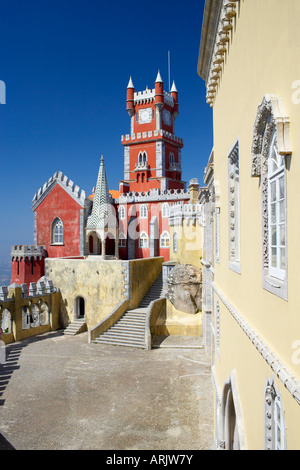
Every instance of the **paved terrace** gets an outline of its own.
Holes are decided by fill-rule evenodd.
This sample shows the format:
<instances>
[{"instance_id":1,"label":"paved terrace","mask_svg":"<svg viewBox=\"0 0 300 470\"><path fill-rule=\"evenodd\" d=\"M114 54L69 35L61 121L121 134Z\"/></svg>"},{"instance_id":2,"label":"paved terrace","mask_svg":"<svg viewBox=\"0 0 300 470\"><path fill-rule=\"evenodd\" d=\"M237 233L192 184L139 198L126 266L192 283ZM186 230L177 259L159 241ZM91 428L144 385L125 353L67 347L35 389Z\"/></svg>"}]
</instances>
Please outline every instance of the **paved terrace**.
<instances>
[{"instance_id":1,"label":"paved terrace","mask_svg":"<svg viewBox=\"0 0 300 470\"><path fill-rule=\"evenodd\" d=\"M209 360L200 346L199 340L181 337L157 338L157 347L152 351L87 343L87 332L70 338L58 331L45 334L6 346L6 363L0 366L0 408L1 412L0 433L0 449L31 450L206 450L212 449L213 435L213 396Z\"/></svg>"}]
</instances>

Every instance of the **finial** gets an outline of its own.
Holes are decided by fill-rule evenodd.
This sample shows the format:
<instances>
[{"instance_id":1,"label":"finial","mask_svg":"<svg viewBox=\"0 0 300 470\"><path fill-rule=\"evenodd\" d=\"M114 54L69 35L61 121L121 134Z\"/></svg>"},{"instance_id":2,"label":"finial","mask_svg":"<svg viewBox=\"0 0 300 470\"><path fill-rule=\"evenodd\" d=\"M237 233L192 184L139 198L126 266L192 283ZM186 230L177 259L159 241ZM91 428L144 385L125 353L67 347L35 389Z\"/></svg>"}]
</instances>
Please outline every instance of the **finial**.
<instances>
[{"instance_id":1,"label":"finial","mask_svg":"<svg viewBox=\"0 0 300 470\"><path fill-rule=\"evenodd\" d=\"M175 85L175 81L173 81L172 87L170 91L173 92L177 92L176 86Z\"/></svg>"},{"instance_id":2,"label":"finial","mask_svg":"<svg viewBox=\"0 0 300 470\"><path fill-rule=\"evenodd\" d=\"M134 87L131 76L130 77L130 78L127 88L134 88Z\"/></svg>"},{"instance_id":3,"label":"finial","mask_svg":"<svg viewBox=\"0 0 300 470\"><path fill-rule=\"evenodd\" d=\"M159 82L163 82L162 78L161 77L159 69L158 72L157 77L155 83Z\"/></svg>"}]
</instances>

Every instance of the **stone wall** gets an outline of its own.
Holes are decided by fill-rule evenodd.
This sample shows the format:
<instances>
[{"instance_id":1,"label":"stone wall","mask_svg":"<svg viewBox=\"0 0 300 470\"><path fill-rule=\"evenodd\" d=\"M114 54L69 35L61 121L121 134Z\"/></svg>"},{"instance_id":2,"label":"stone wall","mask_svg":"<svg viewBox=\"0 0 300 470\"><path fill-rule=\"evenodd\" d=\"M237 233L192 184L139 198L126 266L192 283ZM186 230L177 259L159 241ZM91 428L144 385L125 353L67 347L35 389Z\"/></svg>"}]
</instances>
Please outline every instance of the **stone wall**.
<instances>
[{"instance_id":1,"label":"stone wall","mask_svg":"<svg viewBox=\"0 0 300 470\"><path fill-rule=\"evenodd\" d=\"M85 305L85 318L88 329L93 328L106 318L117 306L125 300L129 301L129 308L137 307L145 294L161 271L163 261L162 257L147 259L142 259L125 261L121 260L106 260L98 256L89 256L84 259L46 259L46 275L60 291L61 301L61 316L64 326L78 317L76 298L83 297Z\"/></svg>"},{"instance_id":2,"label":"stone wall","mask_svg":"<svg viewBox=\"0 0 300 470\"><path fill-rule=\"evenodd\" d=\"M46 285L42 282L37 285L31 282L29 290L26 284L19 285L15 283L7 287L0 287L0 313L1 327L5 332L1 337L1 341L7 344L50 331L59 329L61 327L60 318L60 298L59 294L50 283Z\"/></svg>"}]
</instances>

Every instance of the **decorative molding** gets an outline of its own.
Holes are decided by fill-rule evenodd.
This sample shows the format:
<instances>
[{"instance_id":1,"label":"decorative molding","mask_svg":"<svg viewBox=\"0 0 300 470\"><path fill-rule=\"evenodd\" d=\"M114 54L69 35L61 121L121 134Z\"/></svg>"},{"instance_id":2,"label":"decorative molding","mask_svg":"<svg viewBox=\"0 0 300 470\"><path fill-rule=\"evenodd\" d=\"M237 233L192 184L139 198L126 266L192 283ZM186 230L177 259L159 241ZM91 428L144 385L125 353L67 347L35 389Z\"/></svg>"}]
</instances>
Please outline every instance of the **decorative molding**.
<instances>
[{"instance_id":1,"label":"decorative molding","mask_svg":"<svg viewBox=\"0 0 300 470\"><path fill-rule=\"evenodd\" d=\"M202 35L200 52L202 56L199 60L198 69L198 73L205 79L207 88L206 99L208 104L213 108L216 95L224 65L225 57L228 52L228 44L232 35L234 20L238 12L237 8L239 0L215 0L207 2L204 14L205 20Z\"/></svg>"},{"instance_id":2,"label":"decorative molding","mask_svg":"<svg viewBox=\"0 0 300 470\"><path fill-rule=\"evenodd\" d=\"M278 151L280 155L287 155L292 154L290 138L290 120L286 114L285 115L283 100L275 95L270 95L266 94L257 109L257 113L253 131L252 147L251 152L251 176L255 177L267 172L267 164L271 139L274 132L276 129Z\"/></svg>"},{"instance_id":3,"label":"decorative molding","mask_svg":"<svg viewBox=\"0 0 300 470\"><path fill-rule=\"evenodd\" d=\"M264 359L298 404L300 404L300 381L295 375L284 363L277 355L265 342L262 338L247 322L216 285L213 281L212 288L216 294L223 303L229 312L236 321L243 331L253 344Z\"/></svg>"}]
</instances>

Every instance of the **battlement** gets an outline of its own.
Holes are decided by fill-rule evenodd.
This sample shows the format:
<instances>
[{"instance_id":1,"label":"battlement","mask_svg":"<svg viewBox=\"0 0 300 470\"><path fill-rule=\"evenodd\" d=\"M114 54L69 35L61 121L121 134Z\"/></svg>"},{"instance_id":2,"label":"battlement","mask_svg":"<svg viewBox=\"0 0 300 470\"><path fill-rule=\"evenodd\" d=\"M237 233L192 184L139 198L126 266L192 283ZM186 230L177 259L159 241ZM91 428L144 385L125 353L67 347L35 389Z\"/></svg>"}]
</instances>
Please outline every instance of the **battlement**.
<instances>
[{"instance_id":1,"label":"battlement","mask_svg":"<svg viewBox=\"0 0 300 470\"><path fill-rule=\"evenodd\" d=\"M92 204L88 197L85 191L83 190L65 175L60 171L58 171L46 182L44 184L35 194L32 201L32 210L34 211L51 190L57 183L68 192L71 196L75 200L83 207Z\"/></svg>"},{"instance_id":2,"label":"battlement","mask_svg":"<svg viewBox=\"0 0 300 470\"><path fill-rule=\"evenodd\" d=\"M155 89L149 89L147 88L146 90L137 92L134 93L134 104L138 104L136 105L148 103L154 101L155 95Z\"/></svg>"},{"instance_id":3,"label":"battlement","mask_svg":"<svg viewBox=\"0 0 300 470\"><path fill-rule=\"evenodd\" d=\"M121 137L121 142L125 145L132 143L134 143L138 140L143 139L150 139L157 140L157 138L161 138L161 137L169 140L177 144L182 148L183 146L183 139L180 138L176 136L176 135L164 130L154 130L156 131L151 131L139 133L133 134L135 133L123 135Z\"/></svg>"},{"instance_id":4,"label":"battlement","mask_svg":"<svg viewBox=\"0 0 300 470\"><path fill-rule=\"evenodd\" d=\"M137 92L134 93L134 104L137 105L150 103L154 101L155 99L155 89L149 89L147 88L146 90ZM169 106L172 108L174 107L174 100L173 96L169 93L165 91L164 92L164 102Z\"/></svg>"},{"instance_id":5,"label":"battlement","mask_svg":"<svg viewBox=\"0 0 300 470\"><path fill-rule=\"evenodd\" d=\"M191 194L183 189L178 189L161 191L155 188L147 192L135 192L121 193L119 199L114 200L118 204L127 204L137 202L164 201L166 202L168 201L189 200Z\"/></svg>"},{"instance_id":6,"label":"battlement","mask_svg":"<svg viewBox=\"0 0 300 470\"><path fill-rule=\"evenodd\" d=\"M202 204L198 203L194 204L190 203L186 204L179 203L175 203L170 206L169 215L169 225L172 226L181 225L184 219L188 224L190 220L194 223L195 219L198 223L198 225L202 225L203 221L202 212Z\"/></svg>"},{"instance_id":7,"label":"battlement","mask_svg":"<svg viewBox=\"0 0 300 470\"><path fill-rule=\"evenodd\" d=\"M35 259L40 258L44 258L46 254L45 246L43 245L13 245L12 247L11 254L11 258L27 258L25 257L32 258L32 257Z\"/></svg>"}]
</instances>

